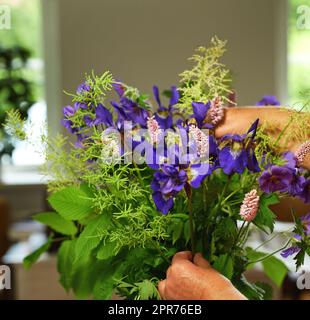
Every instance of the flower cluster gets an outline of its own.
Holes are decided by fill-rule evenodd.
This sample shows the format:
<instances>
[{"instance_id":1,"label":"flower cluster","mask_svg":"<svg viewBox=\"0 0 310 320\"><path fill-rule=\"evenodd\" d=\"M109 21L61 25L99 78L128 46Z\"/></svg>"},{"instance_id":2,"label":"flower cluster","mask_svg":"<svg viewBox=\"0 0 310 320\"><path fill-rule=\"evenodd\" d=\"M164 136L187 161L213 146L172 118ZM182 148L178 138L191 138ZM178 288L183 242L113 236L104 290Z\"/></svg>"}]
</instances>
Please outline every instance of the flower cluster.
<instances>
[{"instance_id":1,"label":"flower cluster","mask_svg":"<svg viewBox=\"0 0 310 320\"><path fill-rule=\"evenodd\" d=\"M265 288L245 281L244 272L258 261L263 262L266 273L278 286L288 270L284 267L274 270L274 264L264 264L264 260L272 255L249 248L247 242L250 232L254 229L272 233L276 217L272 212L272 205L278 203L281 196L291 195L310 203L310 175L302 166L309 151L309 141L294 153L289 152L279 155L259 124L259 119L255 120L246 131L238 134L229 133L219 138L215 135L216 127L225 121L226 106L230 104L229 72L219 60L225 51L224 42L214 39L210 49L202 48L192 58L195 64L193 68L182 73L180 87L173 86L166 92L167 102L161 97L158 87L153 86L153 96L141 94L139 90L113 78L112 73L106 72L101 76L87 76L72 95L72 104L63 108L62 124L77 141L72 145L72 140L62 136L47 143L45 172L50 178L49 189L52 193L48 200L54 212L38 214L35 218L65 236L58 253L60 280L67 290L72 288L78 297L86 298L90 295L97 299L109 299L115 290L124 297L135 299L143 298L150 299L158 298L157 285L159 279L163 278L175 252L190 248L195 252L200 251L214 267L232 282L234 286L250 299L264 299ZM296 226L293 237L289 239L282 253L283 258L296 253L297 267L303 264L305 253L309 254L310 213L300 220L296 219ZM29 266L54 240L52 234L48 243L26 259ZM258 104L262 106L279 104L275 97L266 96ZM16 116L12 117L15 127L24 128ZM81 271L85 281L80 282Z\"/></svg>"},{"instance_id":2,"label":"flower cluster","mask_svg":"<svg viewBox=\"0 0 310 320\"><path fill-rule=\"evenodd\" d=\"M290 152L285 152L283 156L284 165L281 166L277 165L268 164L263 172L259 178L259 185L262 191L269 193L277 192L286 193L300 198L306 203L310 203L310 179L305 177L303 174L303 169L299 168L297 159L296 155Z\"/></svg>"}]
</instances>

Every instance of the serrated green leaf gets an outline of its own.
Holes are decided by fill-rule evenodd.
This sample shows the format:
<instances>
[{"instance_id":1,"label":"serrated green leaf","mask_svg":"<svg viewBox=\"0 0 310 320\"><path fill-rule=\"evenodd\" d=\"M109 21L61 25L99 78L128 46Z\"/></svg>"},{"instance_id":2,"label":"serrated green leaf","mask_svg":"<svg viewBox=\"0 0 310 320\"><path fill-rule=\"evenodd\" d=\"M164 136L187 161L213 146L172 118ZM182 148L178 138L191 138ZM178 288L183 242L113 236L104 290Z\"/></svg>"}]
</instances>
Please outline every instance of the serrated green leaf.
<instances>
[{"instance_id":1,"label":"serrated green leaf","mask_svg":"<svg viewBox=\"0 0 310 320\"><path fill-rule=\"evenodd\" d=\"M136 284L139 290L139 295L141 300L147 300L156 298L159 299L159 294L156 287L155 286L150 280L144 280L144 281L137 283Z\"/></svg>"},{"instance_id":2,"label":"serrated green leaf","mask_svg":"<svg viewBox=\"0 0 310 320\"><path fill-rule=\"evenodd\" d=\"M107 242L103 244L102 244L99 249L97 253L97 259L102 260L108 259L109 258L115 255L116 251L115 253L116 243L114 242Z\"/></svg>"},{"instance_id":3,"label":"serrated green leaf","mask_svg":"<svg viewBox=\"0 0 310 320\"><path fill-rule=\"evenodd\" d=\"M262 289L263 290L264 290L263 300L272 300L273 296L273 289L269 284L261 282L257 282L256 281L255 286Z\"/></svg>"},{"instance_id":4,"label":"serrated green leaf","mask_svg":"<svg viewBox=\"0 0 310 320\"><path fill-rule=\"evenodd\" d=\"M63 241L58 251L58 255L57 268L60 275L60 279L59 280L62 285L67 291L71 288L72 284L72 273L74 260L75 248L76 240L65 240L67 241Z\"/></svg>"},{"instance_id":5,"label":"serrated green leaf","mask_svg":"<svg viewBox=\"0 0 310 320\"><path fill-rule=\"evenodd\" d=\"M57 232L66 235L75 235L77 231L75 224L71 221L66 220L58 214L54 212L42 212L44 213L34 214L33 219L39 222L48 226Z\"/></svg>"},{"instance_id":6,"label":"serrated green leaf","mask_svg":"<svg viewBox=\"0 0 310 320\"><path fill-rule=\"evenodd\" d=\"M111 217L107 214L102 214L91 220L80 235L77 240L75 252L75 260L79 260L84 254L88 255L91 251L97 247L102 240L104 236L106 236L111 223Z\"/></svg>"},{"instance_id":7,"label":"serrated green leaf","mask_svg":"<svg viewBox=\"0 0 310 320\"><path fill-rule=\"evenodd\" d=\"M305 256L305 252L304 250L300 250L294 258L295 262L296 261L295 265L296 263L296 270L298 270L304 263Z\"/></svg>"},{"instance_id":8,"label":"serrated green leaf","mask_svg":"<svg viewBox=\"0 0 310 320\"><path fill-rule=\"evenodd\" d=\"M72 186L68 187L53 194L48 197L48 201L53 208L66 220L78 220L84 218L92 212L92 194L90 188L84 185L78 187Z\"/></svg>"},{"instance_id":9,"label":"serrated green leaf","mask_svg":"<svg viewBox=\"0 0 310 320\"><path fill-rule=\"evenodd\" d=\"M216 259L213 265L213 267L223 275L229 279L231 279L234 271L233 262L232 257L227 254L223 254L225 255L222 255L217 258Z\"/></svg>"},{"instance_id":10,"label":"serrated green leaf","mask_svg":"<svg viewBox=\"0 0 310 320\"><path fill-rule=\"evenodd\" d=\"M29 269L40 257L43 253L44 253L50 248L52 241L52 240L50 237L47 242L31 253L31 254L24 258L23 263L25 269Z\"/></svg>"},{"instance_id":11,"label":"serrated green leaf","mask_svg":"<svg viewBox=\"0 0 310 320\"><path fill-rule=\"evenodd\" d=\"M271 205L279 203L279 199L277 195L275 194L263 194L260 198L259 209L257 215L253 221L254 224L259 228L265 232L268 233L267 229L269 229L271 233L272 232L273 232L275 220L276 216L275 215L269 207Z\"/></svg>"}]
</instances>

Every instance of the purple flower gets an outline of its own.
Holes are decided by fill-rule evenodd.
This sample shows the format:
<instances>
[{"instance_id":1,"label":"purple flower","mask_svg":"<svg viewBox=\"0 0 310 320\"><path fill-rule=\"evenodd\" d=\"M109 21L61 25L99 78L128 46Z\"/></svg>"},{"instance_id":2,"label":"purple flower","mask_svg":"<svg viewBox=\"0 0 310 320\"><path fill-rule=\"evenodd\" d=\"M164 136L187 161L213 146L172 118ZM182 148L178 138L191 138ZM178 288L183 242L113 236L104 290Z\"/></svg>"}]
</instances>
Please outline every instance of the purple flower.
<instances>
[{"instance_id":1,"label":"purple flower","mask_svg":"<svg viewBox=\"0 0 310 320\"><path fill-rule=\"evenodd\" d=\"M298 175L297 172L294 172L292 176L292 180L289 186L288 191L292 196L294 196L298 195L303 192L303 186L306 180L304 176Z\"/></svg>"},{"instance_id":2,"label":"purple flower","mask_svg":"<svg viewBox=\"0 0 310 320\"><path fill-rule=\"evenodd\" d=\"M280 103L275 96L269 95L265 95L267 96L264 96L261 100L256 103L257 106L280 106Z\"/></svg>"},{"instance_id":3,"label":"purple flower","mask_svg":"<svg viewBox=\"0 0 310 320\"><path fill-rule=\"evenodd\" d=\"M147 111L136 103L136 102L124 96L123 95L120 100L119 104L114 101L111 102L111 104L114 108L118 115L118 121L125 121L125 120L134 122L134 124L139 124L141 127L146 128L147 126L147 120L149 116Z\"/></svg>"},{"instance_id":4,"label":"purple flower","mask_svg":"<svg viewBox=\"0 0 310 320\"><path fill-rule=\"evenodd\" d=\"M95 110L96 116L95 123L96 125L101 124L103 124L107 126L111 126L113 125L113 121L111 112L101 104L98 104L98 105Z\"/></svg>"},{"instance_id":5,"label":"purple flower","mask_svg":"<svg viewBox=\"0 0 310 320\"><path fill-rule=\"evenodd\" d=\"M204 123L204 121L210 108L211 104L211 102L210 101L205 104L201 102L193 102L192 104L193 110L193 114L192 119L193 117L196 121L199 128L205 127L208 128L213 128L213 125L211 124Z\"/></svg>"},{"instance_id":6,"label":"purple flower","mask_svg":"<svg viewBox=\"0 0 310 320\"><path fill-rule=\"evenodd\" d=\"M91 88L90 85L85 82L81 83L77 88L76 92L77 94L81 94L85 92L90 91Z\"/></svg>"},{"instance_id":7,"label":"purple flower","mask_svg":"<svg viewBox=\"0 0 310 320\"><path fill-rule=\"evenodd\" d=\"M287 192L289 191L290 183L292 182L293 176L292 170L286 167L282 167L274 165L271 166L271 167L264 171L258 179L260 188L266 193L270 193L278 191L281 192Z\"/></svg>"},{"instance_id":8,"label":"purple flower","mask_svg":"<svg viewBox=\"0 0 310 320\"><path fill-rule=\"evenodd\" d=\"M124 96L125 90L125 86L120 82L114 82L112 85L114 89L119 96L120 98Z\"/></svg>"},{"instance_id":9,"label":"purple flower","mask_svg":"<svg viewBox=\"0 0 310 320\"><path fill-rule=\"evenodd\" d=\"M284 258L286 258L294 254L299 252L300 250L300 248L296 246L291 246L291 247L286 249L281 252L281 256Z\"/></svg>"},{"instance_id":10,"label":"purple flower","mask_svg":"<svg viewBox=\"0 0 310 320\"><path fill-rule=\"evenodd\" d=\"M254 145L253 143L255 136L258 123L258 118L251 126L246 135L234 135L230 134L226 135L221 139L219 155L219 162L220 166L226 174L230 175L235 172L242 173L246 167L253 172L259 172L260 170L254 151Z\"/></svg>"},{"instance_id":11,"label":"purple flower","mask_svg":"<svg viewBox=\"0 0 310 320\"><path fill-rule=\"evenodd\" d=\"M159 107L157 111L154 115L156 120L159 124L162 129L168 129L172 127L173 123L173 106L178 103L179 97L179 93L176 87L177 86L172 86L171 89L171 96L168 107L167 108L163 106L160 99L159 90L157 86L153 86L153 91L155 99L158 104Z\"/></svg>"},{"instance_id":12,"label":"purple flower","mask_svg":"<svg viewBox=\"0 0 310 320\"><path fill-rule=\"evenodd\" d=\"M304 216L301 217L300 220L304 228L303 232L304 236L308 237L310 234L310 213L309 213ZM285 258L286 258L294 254L299 252L302 249L296 245L292 245L291 247L286 249L281 252L281 256ZM302 237L302 235L298 234L294 234L294 240L301 241Z\"/></svg>"},{"instance_id":13,"label":"purple flower","mask_svg":"<svg viewBox=\"0 0 310 320\"><path fill-rule=\"evenodd\" d=\"M290 152L286 152L282 155L284 162L285 160L285 166L292 169L293 170L295 170L297 163L296 157L295 157L294 153Z\"/></svg>"},{"instance_id":14,"label":"purple flower","mask_svg":"<svg viewBox=\"0 0 310 320\"><path fill-rule=\"evenodd\" d=\"M307 178L303 183L301 187L301 191L297 194L298 197L306 203L310 203L310 178Z\"/></svg>"},{"instance_id":15,"label":"purple flower","mask_svg":"<svg viewBox=\"0 0 310 320\"><path fill-rule=\"evenodd\" d=\"M88 115L84 116L84 121L87 126L90 127L94 125L104 124L104 125L108 126L112 126L113 124L112 113L111 115L110 111L101 104L97 104L99 105L95 108L95 118L92 118L92 117Z\"/></svg>"},{"instance_id":16,"label":"purple flower","mask_svg":"<svg viewBox=\"0 0 310 320\"><path fill-rule=\"evenodd\" d=\"M68 105L63 108L64 119L61 122L62 125L66 128L68 132L73 134L74 133L78 132L78 128L73 127L73 123L69 118L74 115L78 108L75 104L72 108L72 106Z\"/></svg>"},{"instance_id":17,"label":"purple flower","mask_svg":"<svg viewBox=\"0 0 310 320\"><path fill-rule=\"evenodd\" d=\"M173 199L183 188L187 180L187 175L185 170L181 169L177 166L172 165L168 164L163 164L159 166L161 171L155 172L151 186L153 190L153 199L156 206L158 210L162 212L163 214L167 214L173 205Z\"/></svg>"}]
</instances>

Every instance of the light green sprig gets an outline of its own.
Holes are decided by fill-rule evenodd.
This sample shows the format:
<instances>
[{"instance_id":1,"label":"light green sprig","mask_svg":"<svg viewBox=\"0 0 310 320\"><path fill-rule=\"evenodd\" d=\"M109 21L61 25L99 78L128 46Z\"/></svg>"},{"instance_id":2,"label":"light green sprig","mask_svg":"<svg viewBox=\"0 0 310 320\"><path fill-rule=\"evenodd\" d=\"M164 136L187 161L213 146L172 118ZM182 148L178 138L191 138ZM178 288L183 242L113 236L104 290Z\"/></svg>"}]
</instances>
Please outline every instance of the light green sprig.
<instances>
[{"instance_id":1,"label":"light green sprig","mask_svg":"<svg viewBox=\"0 0 310 320\"><path fill-rule=\"evenodd\" d=\"M193 55L189 60L195 63L194 67L190 70L186 70L180 74L180 87L178 88L181 94L180 100L177 106L181 109L181 111L189 114L192 113L192 102L201 102L205 103L210 100L216 97L220 97L223 102L230 102L227 96L231 92L230 87L231 80L230 77L230 72L225 65L220 62L220 59L225 52L226 41L223 41L215 37L211 39L211 42L209 48L203 47L199 47L197 50L197 54Z\"/></svg>"},{"instance_id":2,"label":"light green sprig","mask_svg":"<svg viewBox=\"0 0 310 320\"><path fill-rule=\"evenodd\" d=\"M27 138L26 129L26 124L25 120L23 120L19 111L17 110L9 110L7 113L6 121L4 125L5 130L9 133L8 134L20 140L24 140Z\"/></svg>"}]
</instances>

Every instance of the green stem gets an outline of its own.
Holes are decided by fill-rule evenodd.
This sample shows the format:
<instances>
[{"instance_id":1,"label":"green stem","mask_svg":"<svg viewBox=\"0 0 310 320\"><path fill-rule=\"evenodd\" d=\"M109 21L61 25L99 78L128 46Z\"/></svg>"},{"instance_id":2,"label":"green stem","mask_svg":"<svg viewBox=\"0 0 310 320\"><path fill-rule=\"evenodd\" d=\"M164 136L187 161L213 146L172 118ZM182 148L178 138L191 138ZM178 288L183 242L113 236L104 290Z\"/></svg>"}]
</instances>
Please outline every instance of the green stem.
<instances>
[{"instance_id":1,"label":"green stem","mask_svg":"<svg viewBox=\"0 0 310 320\"><path fill-rule=\"evenodd\" d=\"M188 201L189 219L190 234L191 240L192 253L193 255L194 256L196 252L195 251L196 246L195 245L194 225L193 217L192 202L192 191L190 191L189 194Z\"/></svg>"},{"instance_id":2,"label":"green stem","mask_svg":"<svg viewBox=\"0 0 310 320\"><path fill-rule=\"evenodd\" d=\"M167 257L165 256L160 247L158 243L156 242L154 242L155 246L154 246L155 248L163 259L164 259L167 264L170 265L171 263Z\"/></svg>"},{"instance_id":3,"label":"green stem","mask_svg":"<svg viewBox=\"0 0 310 320\"><path fill-rule=\"evenodd\" d=\"M264 246L264 245L268 243L274 239L281 234L277 233L269 239L265 241L255 248L254 251L256 251L260 248Z\"/></svg>"},{"instance_id":4,"label":"green stem","mask_svg":"<svg viewBox=\"0 0 310 320\"><path fill-rule=\"evenodd\" d=\"M292 239L288 240L286 244L281 248L261 258L254 261L251 261L246 264L246 266L250 265L251 264L255 264L259 262L261 262L265 260L279 252L283 250L290 244L291 240Z\"/></svg>"},{"instance_id":5,"label":"green stem","mask_svg":"<svg viewBox=\"0 0 310 320\"><path fill-rule=\"evenodd\" d=\"M139 168L135 162L133 162L134 167L137 174L138 179L142 187L143 185L144 187L144 181L141 175L141 173ZM151 207L155 208L154 207L154 203L152 203L152 202L149 198L147 194L146 193L145 197L149 203Z\"/></svg>"}]
</instances>

